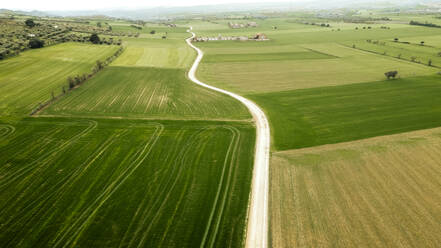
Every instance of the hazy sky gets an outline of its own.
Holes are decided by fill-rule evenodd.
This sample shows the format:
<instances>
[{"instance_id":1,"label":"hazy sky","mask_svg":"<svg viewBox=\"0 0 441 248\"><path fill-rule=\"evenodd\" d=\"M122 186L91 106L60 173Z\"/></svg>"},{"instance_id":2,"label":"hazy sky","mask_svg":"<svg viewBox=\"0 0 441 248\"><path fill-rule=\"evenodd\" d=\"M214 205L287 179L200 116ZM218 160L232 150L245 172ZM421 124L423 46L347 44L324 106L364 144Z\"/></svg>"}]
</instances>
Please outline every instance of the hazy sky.
<instances>
[{"instance_id":1,"label":"hazy sky","mask_svg":"<svg viewBox=\"0 0 441 248\"><path fill-rule=\"evenodd\" d=\"M26 10L85 10L102 9L125 8L149 7L166 6L188 6L214 4L238 3L273 2L270 0L186 0L131 0L56 0L0 0L0 8ZM277 2L293 2L295 1L281 0L277 0Z\"/></svg>"}]
</instances>

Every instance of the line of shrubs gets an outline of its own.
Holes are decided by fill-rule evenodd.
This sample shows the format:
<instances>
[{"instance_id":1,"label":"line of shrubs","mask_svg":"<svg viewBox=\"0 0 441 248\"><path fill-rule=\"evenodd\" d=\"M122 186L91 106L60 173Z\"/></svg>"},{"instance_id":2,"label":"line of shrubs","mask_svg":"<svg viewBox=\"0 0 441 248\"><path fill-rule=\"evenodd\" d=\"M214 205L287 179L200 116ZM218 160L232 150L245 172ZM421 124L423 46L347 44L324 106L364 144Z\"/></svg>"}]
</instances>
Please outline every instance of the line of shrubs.
<instances>
[{"instance_id":1,"label":"line of shrubs","mask_svg":"<svg viewBox=\"0 0 441 248\"><path fill-rule=\"evenodd\" d=\"M119 56L120 56L123 51L123 47L119 47L119 48L114 54L110 56L104 61L97 60L95 65L92 70L89 74L78 74L74 76L69 76L67 79L67 90L65 86L62 86L62 91L60 95L55 96L54 92L51 93L51 99L43 103L40 103L37 108L32 111L30 115L34 115L53 102L60 97L64 95L68 92L79 86L102 70Z\"/></svg>"},{"instance_id":2,"label":"line of shrubs","mask_svg":"<svg viewBox=\"0 0 441 248\"><path fill-rule=\"evenodd\" d=\"M411 20L409 24L412 25L424 26L429 27L441 28L441 25L439 25L427 22L424 23Z\"/></svg>"}]
</instances>

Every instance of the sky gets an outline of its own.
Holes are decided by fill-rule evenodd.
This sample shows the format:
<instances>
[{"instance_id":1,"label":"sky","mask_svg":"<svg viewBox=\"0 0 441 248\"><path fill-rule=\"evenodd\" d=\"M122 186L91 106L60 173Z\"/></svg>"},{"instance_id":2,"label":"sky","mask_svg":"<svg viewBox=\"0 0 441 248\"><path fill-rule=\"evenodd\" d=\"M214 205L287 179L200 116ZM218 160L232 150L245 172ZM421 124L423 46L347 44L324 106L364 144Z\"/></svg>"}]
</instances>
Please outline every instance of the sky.
<instances>
[{"instance_id":1,"label":"sky","mask_svg":"<svg viewBox=\"0 0 441 248\"><path fill-rule=\"evenodd\" d=\"M274 2L270 0L185 0L118 0L43 0L0 0L0 9L25 10L40 10L44 11L61 10L86 10L109 9L115 9L119 8L130 9L154 7L163 6L167 7L178 6L189 6L215 4L239 3ZM277 2L293 2L295 1L281 0L277 0Z\"/></svg>"}]
</instances>

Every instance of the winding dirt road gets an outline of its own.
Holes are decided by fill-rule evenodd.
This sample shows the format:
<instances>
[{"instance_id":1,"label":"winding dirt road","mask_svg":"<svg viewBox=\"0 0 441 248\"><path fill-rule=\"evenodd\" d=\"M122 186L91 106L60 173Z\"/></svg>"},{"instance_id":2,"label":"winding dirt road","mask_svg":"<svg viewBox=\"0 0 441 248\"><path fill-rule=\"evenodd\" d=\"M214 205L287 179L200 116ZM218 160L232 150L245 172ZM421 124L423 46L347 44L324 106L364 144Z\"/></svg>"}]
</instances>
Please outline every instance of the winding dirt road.
<instances>
[{"instance_id":1,"label":"winding dirt road","mask_svg":"<svg viewBox=\"0 0 441 248\"><path fill-rule=\"evenodd\" d=\"M251 199L249 208L248 219L246 243L246 247L251 248L264 248L268 247L268 212L269 172L270 131L268 121L263 111L253 102L241 96L225 90L208 85L198 80L195 75L197 69L203 57L203 52L191 43L191 39L195 37L195 33L191 32L192 36L186 40L188 45L197 51L197 57L188 74L189 78L195 83L212 90L217 91L230 96L238 100L245 105L252 114L256 127L256 142L252 186Z\"/></svg>"}]
</instances>

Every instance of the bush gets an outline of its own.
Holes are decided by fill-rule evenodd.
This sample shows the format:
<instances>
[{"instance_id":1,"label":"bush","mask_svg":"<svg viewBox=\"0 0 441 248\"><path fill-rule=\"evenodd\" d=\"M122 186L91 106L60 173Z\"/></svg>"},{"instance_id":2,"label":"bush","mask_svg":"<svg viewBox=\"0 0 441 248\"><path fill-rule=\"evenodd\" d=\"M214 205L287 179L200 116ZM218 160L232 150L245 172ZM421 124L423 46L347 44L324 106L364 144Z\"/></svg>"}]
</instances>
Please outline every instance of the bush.
<instances>
[{"instance_id":1,"label":"bush","mask_svg":"<svg viewBox=\"0 0 441 248\"><path fill-rule=\"evenodd\" d=\"M44 45L44 41L43 41L39 39L35 38L29 41L29 46L31 49L42 48Z\"/></svg>"}]
</instances>

